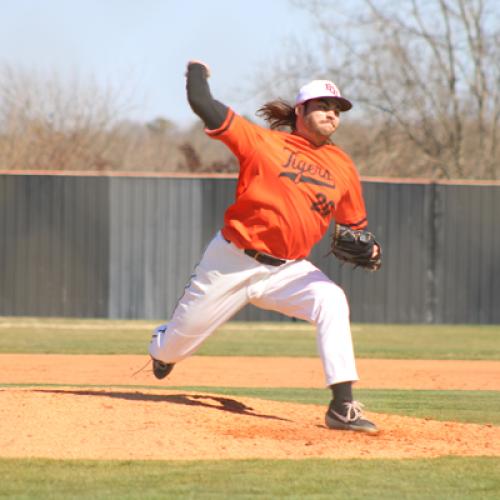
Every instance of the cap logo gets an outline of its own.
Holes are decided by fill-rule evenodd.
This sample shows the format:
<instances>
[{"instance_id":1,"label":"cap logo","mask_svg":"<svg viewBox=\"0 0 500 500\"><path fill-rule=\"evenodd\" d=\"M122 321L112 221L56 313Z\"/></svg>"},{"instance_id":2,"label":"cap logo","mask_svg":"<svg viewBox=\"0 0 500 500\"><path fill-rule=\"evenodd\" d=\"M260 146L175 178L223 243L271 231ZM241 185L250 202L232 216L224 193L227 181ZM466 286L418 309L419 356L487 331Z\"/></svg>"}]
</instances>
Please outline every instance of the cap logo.
<instances>
[{"instance_id":1,"label":"cap logo","mask_svg":"<svg viewBox=\"0 0 500 500\"><path fill-rule=\"evenodd\" d=\"M339 93L336 87L330 83L326 83L325 86L326 90L333 94L335 96L339 96Z\"/></svg>"}]
</instances>

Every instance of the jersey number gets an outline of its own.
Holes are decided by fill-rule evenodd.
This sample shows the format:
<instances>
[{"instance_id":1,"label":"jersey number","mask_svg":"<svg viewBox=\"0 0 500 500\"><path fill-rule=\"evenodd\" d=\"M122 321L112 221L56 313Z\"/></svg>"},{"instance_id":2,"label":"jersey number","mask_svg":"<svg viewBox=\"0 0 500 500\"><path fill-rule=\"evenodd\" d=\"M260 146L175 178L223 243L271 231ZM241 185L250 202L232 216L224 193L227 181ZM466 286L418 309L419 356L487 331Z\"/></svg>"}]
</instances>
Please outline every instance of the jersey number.
<instances>
[{"instance_id":1,"label":"jersey number","mask_svg":"<svg viewBox=\"0 0 500 500\"><path fill-rule=\"evenodd\" d=\"M327 217L335 207L335 203L332 201L327 199L326 195L322 193L316 193L316 201L312 202L311 209L320 213L323 217Z\"/></svg>"}]
</instances>

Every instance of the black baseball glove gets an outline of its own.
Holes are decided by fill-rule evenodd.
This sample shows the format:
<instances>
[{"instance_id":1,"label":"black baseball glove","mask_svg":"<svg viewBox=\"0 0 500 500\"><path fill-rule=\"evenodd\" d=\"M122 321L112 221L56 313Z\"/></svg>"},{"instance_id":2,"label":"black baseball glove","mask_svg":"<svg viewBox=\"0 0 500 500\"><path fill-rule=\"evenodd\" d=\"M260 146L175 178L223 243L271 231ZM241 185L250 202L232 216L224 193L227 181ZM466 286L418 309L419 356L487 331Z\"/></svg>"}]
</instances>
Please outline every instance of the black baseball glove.
<instances>
[{"instance_id":1,"label":"black baseball glove","mask_svg":"<svg viewBox=\"0 0 500 500\"><path fill-rule=\"evenodd\" d=\"M352 264L356 267L361 267L373 271L380 269L381 265L381 248L379 244L372 233L362 230L355 230L343 225L336 224L335 229L331 236L331 252L340 260ZM374 257L372 256L375 245L378 247L378 251Z\"/></svg>"}]
</instances>

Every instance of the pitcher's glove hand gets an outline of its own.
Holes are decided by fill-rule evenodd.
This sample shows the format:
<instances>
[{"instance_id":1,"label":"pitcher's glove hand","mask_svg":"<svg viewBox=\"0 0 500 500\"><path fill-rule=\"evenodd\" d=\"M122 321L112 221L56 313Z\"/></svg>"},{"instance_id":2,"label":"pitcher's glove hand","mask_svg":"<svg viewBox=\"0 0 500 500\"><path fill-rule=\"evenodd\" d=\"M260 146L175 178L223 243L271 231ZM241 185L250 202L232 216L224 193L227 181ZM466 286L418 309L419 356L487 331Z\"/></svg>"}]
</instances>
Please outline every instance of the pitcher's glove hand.
<instances>
[{"instance_id":1,"label":"pitcher's glove hand","mask_svg":"<svg viewBox=\"0 0 500 500\"><path fill-rule=\"evenodd\" d=\"M331 252L340 260L351 264L357 267L361 267L373 271L380 269L381 265L381 248L372 233L362 230L355 230L343 225L336 224L335 229L331 236ZM378 249L374 252L375 246Z\"/></svg>"}]
</instances>

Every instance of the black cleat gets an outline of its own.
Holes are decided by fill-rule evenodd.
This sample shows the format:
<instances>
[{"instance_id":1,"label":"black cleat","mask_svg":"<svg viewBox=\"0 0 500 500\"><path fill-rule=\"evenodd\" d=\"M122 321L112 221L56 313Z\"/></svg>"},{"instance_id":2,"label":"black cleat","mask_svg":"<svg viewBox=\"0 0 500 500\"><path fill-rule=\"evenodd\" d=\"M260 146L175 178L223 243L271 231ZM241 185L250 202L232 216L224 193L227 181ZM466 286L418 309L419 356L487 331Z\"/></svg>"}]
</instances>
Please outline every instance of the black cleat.
<instances>
[{"instance_id":1,"label":"black cleat","mask_svg":"<svg viewBox=\"0 0 500 500\"><path fill-rule=\"evenodd\" d=\"M153 370L154 376L158 379L164 379L172 370L174 366L174 363L166 363L156 359L152 358Z\"/></svg>"},{"instance_id":2,"label":"black cleat","mask_svg":"<svg viewBox=\"0 0 500 500\"><path fill-rule=\"evenodd\" d=\"M325 416L325 423L328 428L338 430L347 430L367 433L373 435L378 434L379 430L374 423L362 418L362 404L356 401L348 402L344 403L346 410L345 414L341 414L334 410L333 401L332 401Z\"/></svg>"}]
</instances>

